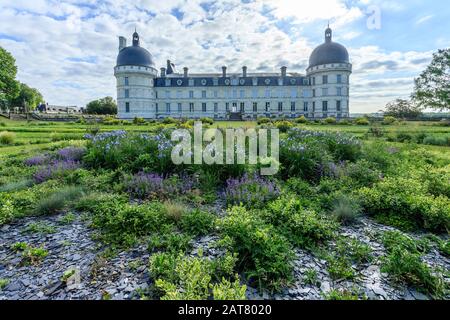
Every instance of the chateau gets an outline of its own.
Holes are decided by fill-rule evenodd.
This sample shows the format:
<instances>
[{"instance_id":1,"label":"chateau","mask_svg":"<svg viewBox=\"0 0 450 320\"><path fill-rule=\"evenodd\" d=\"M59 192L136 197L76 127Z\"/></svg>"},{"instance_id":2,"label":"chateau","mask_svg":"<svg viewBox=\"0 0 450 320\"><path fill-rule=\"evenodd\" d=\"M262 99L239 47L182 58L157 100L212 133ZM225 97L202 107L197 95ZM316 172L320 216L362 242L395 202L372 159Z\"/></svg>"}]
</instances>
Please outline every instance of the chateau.
<instances>
[{"instance_id":1,"label":"chateau","mask_svg":"<svg viewBox=\"0 0 450 320\"><path fill-rule=\"evenodd\" d=\"M118 117L124 119L131 119L138 117L149 119L156 119L168 117L179 118L195 118L208 117L219 120L240 120L255 119L259 117L282 118L295 118L303 115L311 119L331 117L342 118L349 117L349 78L352 72L352 67L346 47L332 41L332 30L328 27L325 32L325 42L316 48L310 56L306 75L288 71L286 67L281 67L280 72L274 73L250 73L244 65L241 73L229 73L226 66L222 67L222 73L190 73L188 68L184 67L182 73L177 72L174 64L168 59L166 67L157 70L152 56L147 50L141 47L138 32L133 33L132 46L127 46L127 39L119 36L119 52L114 72L117 82Z\"/></svg>"}]
</instances>

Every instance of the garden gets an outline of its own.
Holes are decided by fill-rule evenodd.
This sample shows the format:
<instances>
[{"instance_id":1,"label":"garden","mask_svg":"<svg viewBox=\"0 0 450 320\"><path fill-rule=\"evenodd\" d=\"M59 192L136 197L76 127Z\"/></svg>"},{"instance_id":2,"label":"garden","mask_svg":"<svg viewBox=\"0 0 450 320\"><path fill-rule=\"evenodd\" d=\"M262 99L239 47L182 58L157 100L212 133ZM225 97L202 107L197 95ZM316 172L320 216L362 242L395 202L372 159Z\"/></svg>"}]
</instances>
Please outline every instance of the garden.
<instances>
[{"instance_id":1,"label":"garden","mask_svg":"<svg viewBox=\"0 0 450 320\"><path fill-rule=\"evenodd\" d=\"M101 121L80 120L68 123L0 120L0 299L67 299L258 300L262 299L297 300L407 300L449 299L450 269L450 126L448 122L408 122L389 117L379 120L365 118L337 121L333 117L322 121L261 119L247 122L216 122L211 119L202 119L204 128L276 128L280 130L280 169L275 176L260 176L259 165L174 165L171 159L171 132L178 128L192 130L193 120L148 121L138 118L128 122L105 116Z\"/></svg>"}]
</instances>

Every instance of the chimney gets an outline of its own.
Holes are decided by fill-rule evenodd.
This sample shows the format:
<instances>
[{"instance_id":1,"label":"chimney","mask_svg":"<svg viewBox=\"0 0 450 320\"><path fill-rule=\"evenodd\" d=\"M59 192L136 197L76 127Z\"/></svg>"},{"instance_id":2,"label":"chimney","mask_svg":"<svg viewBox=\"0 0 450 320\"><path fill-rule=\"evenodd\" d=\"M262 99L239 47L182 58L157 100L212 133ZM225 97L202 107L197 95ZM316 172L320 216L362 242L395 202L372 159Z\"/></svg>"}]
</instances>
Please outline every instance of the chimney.
<instances>
[{"instance_id":1,"label":"chimney","mask_svg":"<svg viewBox=\"0 0 450 320\"><path fill-rule=\"evenodd\" d=\"M281 75L282 77L286 77L286 75L287 67L283 66L282 68L281 66Z\"/></svg>"},{"instance_id":2,"label":"chimney","mask_svg":"<svg viewBox=\"0 0 450 320\"><path fill-rule=\"evenodd\" d=\"M243 72L243 77L247 77L247 66L243 66L242 68Z\"/></svg>"},{"instance_id":3,"label":"chimney","mask_svg":"<svg viewBox=\"0 0 450 320\"><path fill-rule=\"evenodd\" d=\"M183 69L184 73L184 77L187 78L188 76L188 67L184 67Z\"/></svg>"},{"instance_id":4,"label":"chimney","mask_svg":"<svg viewBox=\"0 0 450 320\"><path fill-rule=\"evenodd\" d=\"M121 36L119 36L119 51L120 51L126 47L126 43L127 41L125 37Z\"/></svg>"},{"instance_id":5,"label":"chimney","mask_svg":"<svg viewBox=\"0 0 450 320\"><path fill-rule=\"evenodd\" d=\"M166 68L163 67L159 70L161 70L161 78L165 78L166 74Z\"/></svg>"},{"instance_id":6,"label":"chimney","mask_svg":"<svg viewBox=\"0 0 450 320\"><path fill-rule=\"evenodd\" d=\"M222 68L222 72L224 79L226 76L226 72L227 68L228 67L224 66Z\"/></svg>"}]
</instances>

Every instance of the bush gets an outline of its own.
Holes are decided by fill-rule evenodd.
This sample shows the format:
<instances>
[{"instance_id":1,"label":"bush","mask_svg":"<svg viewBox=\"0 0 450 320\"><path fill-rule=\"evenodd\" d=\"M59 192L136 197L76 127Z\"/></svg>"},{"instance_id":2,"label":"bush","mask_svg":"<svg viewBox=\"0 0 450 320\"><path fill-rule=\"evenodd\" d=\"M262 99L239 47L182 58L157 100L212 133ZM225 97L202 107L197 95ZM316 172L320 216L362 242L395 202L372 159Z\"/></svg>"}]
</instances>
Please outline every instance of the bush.
<instances>
[{"instance_id":1,"label":"bush","mask_svg":"<svg viewBox=\"0 0 450 320\"><path fill-rule=\"evenodd\" d=\"M7 145L12 145L14 142L15 138L15 134L11 132L5 131L1 132L0 133L0 144Z\"/></svg>"},{"instance_id":2,"label":"bush","mask_svg":"<svg viewBox=\"0 0 450 320\"><path fill-rule=\"evenodd\" d=\"M135 117L133 120L133 124L137 125L141 125L146 124L146 122L144 118L140 117Z\"/></svg>"},{"instance_id":3,"label":"bush","mask_svg":"<svg viewBox=\"0 0 450 320\"><path fill-rule=\"evenodd\" d=\"M278 289L283 285L291 281L293 268L292 262L293 258L293 252L289 243L286 238L282 236L269 224L264 224L258 216L242 207L234 207L228 210L228 214L220 223L220 229L225 237L229 237L233 242L233 248L239 255L239 259L238 264L248 277L251 282L255 282L260 288L267 287L273 289Z\"/></svg>"},{"instance_id":4,"label":"bush","mask_svg":"<svg viewBox=\"0 0 450 320\"><path fill-rule=\"evenodd\" d=\"M200 209L195 209L183 215L180 222L182 230L191 234L195 236L200 236L208 234L212 230L214 223L215 219L214 215L208 212L199 210Z\"/></svg>"},{"instance_id":5,"label":"bush","mask_svg":"<svg viewBox=\"0 0 450 320\"><path fill-rule=\"evenodd\" d=\"M294 121L297 123L302 124L306 124L308 121L305 116L302 116L298 118Z\"/></svg>"},{"instance_id":6,"label":"bush","mask_svg":"<svg viewBox=\"0 0 450 320\"><path fill-rule=\"evenodd\" d=\"M162 204L155 202L143 205L132 205L128 203L128 199L124 197L113 195L95 195L81 199L77 206L79 210L87 211L92 213L92 226L101 230L101 238L107 243L129 246L134 244L139 238L150 234L159 232L164 226L170 224L165 212Z\"/></svg>"},{"instance_id":7,"label":"bush","mask_svg":"<svg viewBox=\"0 0 450 320\"><path fill-rule=\"evenodd\" d=\"M284 133L288 131L289 129L293 127L293 124L290 122L285 120L283 121L279 121L275 122L275 124L276 128L280 130L280 132Z\"/></svg>"},{"instance_id":8,"label":"bush","mask_svg":"<svg viewBox=\"0 0 450 320\"><path fill-rule=\"evenodd\" d=\"M187 252L192 247L191 242L192 238L190 236L180 233L172 232L174 231L169 229L167 230L163 230L161 233L153 235L150 237L148 245L149 251L160 250L164 249L169 252L179 253L180 252Z\"/></svg>"},{"instance_id":9,"label":"bush","mask_svg":"<svg viewBox=\"0 0 450 320\"><path fill-rule=\"evenodd\" d=\"M164 213L169 220L175 222L179 222L182 218L188 211L188 210L187 206L179 202L171 201L167 201L163 203L163 209Z\"/></svg>"},{"instance_id":10,"label":"bush","mask_svg":"<svg viewBox=\"0 0 450 320\"><path fill-rule=\"evenodd\" d=\"M163 119L162 122L162 123L167 124L176 124L178 121L171 117L167 117Z\"/></svg>"},{"instance_id":11,"label":"bush","mask_svg":"<svg viewBox=\"0 0 450 320\"><path fill-rule=\"evenodd\" d=\"M336 122L336 118L332 117L329 117L327 118L323 121L327 124L336 124L337 120Z\"/></svg>"},{"instance_id":12,"label":"bush","mask_svg":"<svg viewBox=\"0 0 450 320\"><path fill-rule=\"evenodd\" d=\"M202 117L201 119L200 117L200 121L204 124L214 125L212 124L214 124L214 120L212 118L206 117Z\"/></svg>"},{"instance_id":13,"label":"bush","mask_svg":"<svg viewBox=\"0 0 450 320\"><path fill-rule=\"evenodd\" d=\"M423 140L423 142L422 143L426 145L445 146L450 146L450 137L440 137L430 136L426 136Z\"/></svg>"},{"instance_id":14,"label":"bush","mask_svg":"<svg viewBox=\"0 0 450 320\"><path fill-rule=\"evenodd\" d=\"M450 203L447 197L442 196L434 197L431 195L427 194L427 186L421 182L413 179L399 178L387 178L376 184L372 189L366 188L361 189L360 192L362 203L367 213L372 214L379 220L384 223L390 224L405 230L413 230L422 228L436 232L445 232L449 230L450 224Z\"/></svg>"},{"instance_id":15,"label":"bush","mask_svg":"<svg viewBox=\"0 0 450 320\"><path fill-rule=\"evenodd\" d=\"M314 211L305 209L300 200L293 197L286 196L270 203L267 209L261 213L263 218L266 222L275 226L279 232L295 245L304 248L311 248L316 246L333 237L336 225L326 218L321 216Z\"/></svg>"},{"instance_id":16,"label":"bush","mask_svg":"<svg viewBox=\"0 0 450 320\"><path fill-rule=\"evenodd\" d=\"M385 116L382 122L383 125L390 125L394 124L397 120L395 117L391 116Z\"/></svg>"},{"instance_id":17,"label":"bush","mask_svg":"<svg viewBox=\"0 0 450 320\"><path fill-rule=\"evenodd\" d=\"M271 119L270 119L266 117L262 117L257 119L257 124L259 125L263 124L267 124L271 122Z\"/></svg>"},{"instance_id":18,"label":"bush","mask_svg":"<svg viewBox=\"0 0 450 320\"><path fill-rule=\"evenodd\" d=\"M360 118L358 118L353 122L357 125L362 126L366 126L370 125L370 123L368 119L364 117Z\"/></svg>"},{"instance_id":19,"label":"bush","mask_svg":"<svg viewBox=\"0 0 450 320\"><path fill-rule=\"evenodd\" d=\"M65 206L83 196L83 192L82 188L74 186L70 186L62 189L50 195L49 197L41 199L36 205L34 209L34 214L44 215L57 213L57 212L62 210Z\"/></svg>"}]
</instances>

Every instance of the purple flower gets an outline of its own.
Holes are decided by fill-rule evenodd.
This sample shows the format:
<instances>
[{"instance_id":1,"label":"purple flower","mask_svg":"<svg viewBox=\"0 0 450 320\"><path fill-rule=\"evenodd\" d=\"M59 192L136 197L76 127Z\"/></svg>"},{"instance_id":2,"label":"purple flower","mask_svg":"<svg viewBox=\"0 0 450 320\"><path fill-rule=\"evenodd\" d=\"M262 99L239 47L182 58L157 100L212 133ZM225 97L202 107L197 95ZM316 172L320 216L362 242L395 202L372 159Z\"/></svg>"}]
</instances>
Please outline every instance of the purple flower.
<instances>
[{"instance_id":1,"label":"purple flower","mask_svg":"<svg viewBox=\"0 0 450 320\"><path fill-rule=\"evenodd\" d=\"M51 159L51 157L47 154L40 154L42 155L37 155L28 159L27 158L24 162L25 165L30 166L35 166L47 164Z\"/></svg>"},{"instance_id":2,"label":"purple flower","mask_svg":"<svg viewBox=\"0 0 450 320\"><path fill-rule=\"evenodd\" d=\"M62 161L54 161L46 166L43 167L34 174L33 178L36 183L42 183L55 177L64 174L65 172L75 170L81 167L80 162L71 160L64 160Z\"/></svg>"},{"instance_id":3,"label":"purple flower","mask_svg":"<svg viewBox=\"0 0 450 320\"><path fill-rule=\"evenodd\" d=\"M82 158L86 151L86 149L85 148L77 147L69 147L58 150L57 155L58 158L62 160L73 161L81 161Z\"/></svg>"}]
</instances>

